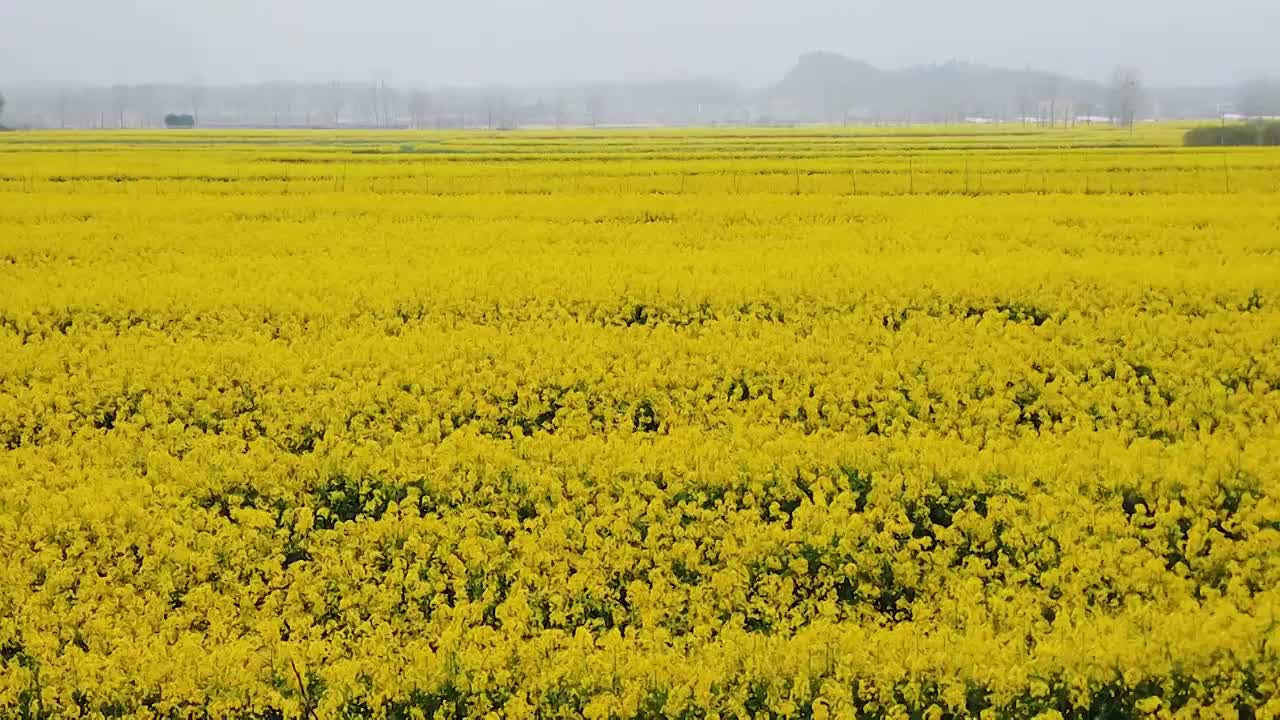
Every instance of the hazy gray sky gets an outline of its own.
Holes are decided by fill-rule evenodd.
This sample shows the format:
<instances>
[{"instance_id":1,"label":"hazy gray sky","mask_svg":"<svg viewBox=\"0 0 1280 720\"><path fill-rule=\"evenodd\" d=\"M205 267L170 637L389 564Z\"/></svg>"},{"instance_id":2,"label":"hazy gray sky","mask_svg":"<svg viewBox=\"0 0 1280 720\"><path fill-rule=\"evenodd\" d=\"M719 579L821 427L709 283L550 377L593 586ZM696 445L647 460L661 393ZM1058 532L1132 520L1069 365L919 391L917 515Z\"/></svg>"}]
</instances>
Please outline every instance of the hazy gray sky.
<instances>
[{"instance_id":1,"label":"hazy gray sky","mask_svg":"<svg viewBox=\"0 0 1280 720\"><path fill-rule=\"evenodd\" d=\"M777 80L801 52L826 49L888 67L955 59L1015 67L1034 66L1101 80L1117 62L1137 64L1153 84L1229 82L1248 74L1280 71L1274 40L1280 24L1280 0L845 0L470 0L75 0L0 0L0 82L48 81L90 83L181 81L196 77L212 83L270 80L367 80L377 76L404 84L549 83L710 76L758 86Z\"/></svg>"}]
</instances>

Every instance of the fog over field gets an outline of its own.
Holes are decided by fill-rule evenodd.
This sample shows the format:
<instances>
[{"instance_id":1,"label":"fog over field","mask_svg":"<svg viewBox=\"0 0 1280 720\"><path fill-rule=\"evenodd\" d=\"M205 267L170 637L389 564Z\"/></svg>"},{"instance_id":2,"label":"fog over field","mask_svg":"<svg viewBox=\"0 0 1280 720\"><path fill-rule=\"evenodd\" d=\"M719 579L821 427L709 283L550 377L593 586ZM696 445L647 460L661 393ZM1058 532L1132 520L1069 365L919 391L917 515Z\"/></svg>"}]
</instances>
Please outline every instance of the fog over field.
<instances>
[{"instance_id":1,"label":"fog over field","mask_svg":"<svg viewBox=\"0 0 1280 720\"><path fill-rule=\"evenodd\" d=\"M208 83L369 81L373 76L401 85L507 84L526 85L656 81L688 76L709 77L752 87L773 83L801 53L824 49L888 68L954 60L1014 68L1035 67L1101 83L1117 63L1141 67L1149 84L1165 86L1230 83L1280 69L1274 50L1274 29L1280 25L1280 4L1270 0L1074 0L1070 4L1004 0L916 0L901 3L827 0L735 0L616 2L562 0L540 3L500 0L481 3L401 0L197 0L179 3L157 0L105 3L82 0L10 0L0 4L0 83L138 84L188 82L196 78Z\"/></svg>"},{"instance_id":2,"label":"fog over field","mask_svg":"<svg viewBox=\"0 0 1280 720\"><path fill-rule=\"evenodd\" d=\"M1271 50L1271 29L1280 25L1280 4L1262 0L1077 1L1060 5L992 0L880 3L797 0L784 6L760 0L626 3L561 0L538 4L501 0L488 3L312 0L163 2L152 0L110 5L77 0L0 5L0 91L6 99L0 123L17 128L155 128L177 113L201 127L416 128L486 128L1014 122L1056 127L1082 122L1280 116L1280 62Z\"/></svg>"}]
</instances>

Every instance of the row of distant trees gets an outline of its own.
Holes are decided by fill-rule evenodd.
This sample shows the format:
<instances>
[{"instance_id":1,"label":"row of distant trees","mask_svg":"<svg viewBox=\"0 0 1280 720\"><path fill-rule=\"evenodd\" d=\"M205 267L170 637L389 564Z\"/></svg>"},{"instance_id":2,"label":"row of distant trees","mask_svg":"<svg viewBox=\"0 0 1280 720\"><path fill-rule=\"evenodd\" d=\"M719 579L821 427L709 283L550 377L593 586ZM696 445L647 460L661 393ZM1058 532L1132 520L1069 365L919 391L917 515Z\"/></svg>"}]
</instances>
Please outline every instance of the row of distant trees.
<instances>
[{"instance_id":1,"label":"row of distant trees","mask_svg":"<svg viewBox=\"0 0 1280 720\"><path fill-rule=\"evenodd\" d=\"M26 91L12 99L11 123L51 127L109 128L179 126L214 126L230 125L336 127L486 128L505 129L523 125L686 124L767 124L801 121L898 123L960 121L975 117L1053 126L1102 117L1128 128L1152 112L1163 96L1149 94L1136 67L1117 67L1106 87L1070 82L1052 75L1028 73L1023 84L1000 98L1000 82L987 82L982 96L967 96L961 83L950 83L944 69L933 74L900 78L901 86L882 89L879 98L859 98L853 88L839 83L806 90L817 104L802 105L775 98L768 92L750 93L712 82L549 89L491 88L444 88L431 91L398 89L385 82L301 84L271 83L247 86L209 87L202 84L117 86ZM1259 79L1240 85L1234 104L1215 103L1220 111L1255 117L1280 115L1280 79ZM1215 104L1198 99L1196 106L1202 116L1214 112Z\"/></svg>"},{"instance_id":2,"label":"row of distant trees","mask_svg":"<svg viewBox=\"0 0 1280 720\"><path fill-rule=\"evenodd\" d=\"M1119 66L1113 71L1110 87L1113 122L1133 129L1137 119L1144 92L1140 71L1136 68L1131 66Z\"/></svg>"},{"instance_id":3,"label":"row of distant trees","mask_svg":"<svg viewBox=\"0 0 1280 720\"><path fill-rule=\"evenodd\" d=\"M1031 122L1050 127L1076 125L1083 119L1087 122L1104 119L1115 125L1132 129L1151 103L1143 83L1141 72L1134 66L1120 66L1114 69L1104 97L1079 87L1063 88L1059 79L1048 81L1051 87L1042 89L1038 95L1034 89L1020 91L1018 97L1018 115L1024 124Z\"/></svg>"},{"instance_id":4,"label":"row of distant trees","mask_svg":"<svg viewBox=\"0 0 1280 720\"><path fill-rule=\"evenodd\" d=\"M482 98L463 101L457 96L437 96L418 90L402 93L380 82L371 88L366 103L359 102L357 93L336 83L317 93L314 87L268 85L226 96L214 117L214 124L250 121L254 124L399 127L406 125L413 128L473 126L504 129L518 126L523 118L554 125L573 124L601 125L605 120L605 94L599 90L586 93L585 97L569 99L564 93L532 100L500 91L488 91ZM199 125L210 96L204 87L114 86L105 99L99 91L61 92L54 101L55 127L146 127L157 126L182 127ZM1136 121L1142 96L1141 77L1132 69L1118 69L1113 80L1112 118L1120 124L1130 126ZM1261 115L1268 106L1264 92L1272 87L1255 83L1246 107ZM1060 112L1050 100L1046 110L1042 101L1036 115L1052 126ZM750 110L738 116L726 113L723 105L717 105L715 121L733 122L740 117L750 119ZM1065 124L1076 107L1064 103L1061 112ZM186 105L188 113L162 113L163 108ZM0 94L0 119L7 104ZM1024 123L1029 114L1019 108ZM102 104L109 100L109 112Z\"/></svg>"},{"instance_id":5,"label":"row of distant trees","mask_svg":"<svg viewBox=\"0 0 1280 720\"><path fill-rule=\"evenodd\" d=\"M530 90L505 88L420 90L402 90L380 81L368 84L343 83L307 84L268 83L259 85L208 87L201 85L149 85L70 88L25 92L21 99L23 121L36 126L75 128L142 128L185 125L187 116L197 127L230 125L334 127L485 127L502 130L530 122L561 125L604 124L607 88L585 88L558 90ZM667 108L674 120L685 108ZM619 118L630 110L616 105Z\"/></svg>"}]
</instances>

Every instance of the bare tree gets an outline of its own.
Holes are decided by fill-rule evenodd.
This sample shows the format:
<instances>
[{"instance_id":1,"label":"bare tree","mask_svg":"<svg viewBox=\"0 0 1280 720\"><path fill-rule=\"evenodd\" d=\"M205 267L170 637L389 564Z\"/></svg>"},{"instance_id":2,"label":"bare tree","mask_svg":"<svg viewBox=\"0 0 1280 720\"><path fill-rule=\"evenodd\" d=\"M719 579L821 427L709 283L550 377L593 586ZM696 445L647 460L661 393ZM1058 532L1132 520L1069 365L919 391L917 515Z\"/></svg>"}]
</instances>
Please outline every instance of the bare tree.
<instances>
[{"instance_id":1,"label":"bare tree","mask_svg":"<svg viewBox=\"0 0 1280 720\"><path fill-rule=\"evenodd\" d=\"M130 95L130 104L135 112L139 128L147 128L152 126L152 122L163 116L161 105L163 99L162 90L158 85L144 84L131 88Z\"/></svg>"},{"instance_id":2,"label":"bare tree","mask_svg":"<svg viewBox=\"0 0 1280 720\"><path fill-rule=\"evenodd\" d=\"M273 123L276 127L281 125L282 116L286 126L292 124L296 87L286 83L273 83L263 87L263 91L267 94L267 103L270 108Z\"/></svg>"},{"instance_id":3,"label":"bare tree","mask_svg":"<svg viewBox=\"0 0 1280 720\"><path fill-rule=\"evenodd\" d=\"M835 82L828 82L823 88L823 105L827 124L834 125L838 123L847 126L850 120L850 114L853 104L851 88L842 80Z\"/></svg>"},{"instance_id":4,"label":"bare tree","mask_svg":"<svg viewBox=\"0 0 1280 720\"><path fill-rule=\"evenodd\" d=\"M1085 101L1082 105L1081 110L1086 119L1086 123L1089 125L1093 125L1093 119L1096 114L1096 110L1094 104L1089 101Z\"/></svg>"},{"instance_id":5,"label":"bare tree","mask_svg":"<svg viewBox=\"0 0 1280 720\"><path fill-rule=\"evenodd\" d=\"M430 97L425 91L415 90L410 94L409 101L409 112L412 124L415 129L423 129L427 126L430 109Z\"/></svg>"},{"instance_id":6,"label":"bare tree","mask_svg":"<svg viewBox=\"0 0 1280 720\"><path fill-rule=\"evenodd\" d=\"M128 109L129 99L129 87L122 85L114 85L111 90L113 108L116 114L118 122L118 128L122 129L125 128L126 121L125 116Z\"/></svg>"},{"instance_id":7,"label":"bare tree","mask_svg":"<svg viewBox=\"0 0 1280 720\"><path fill-rule=\"evenodd\" d=\"M1132 132L1134 128L1143 94L1143 86L1140 72L1136 67L1128 66L1117 66L1112 74L1111 84L1112 119L1115 124L1122 126L1128 126Z\"/></svg>"},{"instance_id":8,"label":"bare tree","mask_svg":"<svg viewBox=\"0 0 1280 720\"><path fill-rule=\"evenodd\" d=\"M190 86L188 93L188 98L193 118L196 124L199 124L200 111L204 103L205 95L205 90L203 86L197 84Z\"/></svg>"},{"instance_id":9,"label":"bare tree","mask_svg":"<svg viewBox=\"0 0 1280 720\"><path fill-rule=\"evenodd\" d=\"M331 83L328 100L331 111L334 127L340 127L341 121L341 116L345 103L345 95L343 85L339 82L335 81Z\"/></svg>"},{"instance_id":10,"label":"bare tree","mask_svg":"<svg viewBox=\"0 0 1280 720\"><path fill-rule=\"evenodd\" d=\"M1021 80L1018 84L1016 92L1016 100L1018 120L1025 127L1028 122L1029 108L1031 104L1031 94L1025 80Z\"/></svg>"},{"instance_id":11,"label":"bare tree","mask_svg":"<svg viewBox=\"0 0 1280 720\"><path fill-rule=\"evenodd\" d=\"M554 101L554 123L557 130L561 129L564 121L566 106L564 96L562 91L557 90Z\"/></svg>"},{"instance_id":12,"label":"bare tree","mask_svg":"<svg viewBox=\"0 0 1280 720\"><path fill-rule=\"evenodd\" d=\"M518 121L513 110L511 95L505 87L493 87L485 96L486 121L488 130L508 130L515 129Z\"/></svg>"},{"instance_id":13,"label":"bare tree","mask_svg":"<svg viewBox=\"0 0 1280 720\"><path fill-rule=\"evenodd\" d=\"M393 113L397 104L397 91L384 80L381 83L381 91L379 95L381 103L381 112L384 127L390 127L392 123Z\"/></svg>"},{"instance_id":14,"label":"bare tree","mask_svg":"<svg viewBox=\"0 0 1280 720\"><path fill-rule=\"evenodd\" d=\"M587 109L590 117L590 121L593 128L597 127L600 121L603 111L604 103L603 93L598 89L592 89L589 93L587 99Z\"/></svg>"},{"instance_id":15,"label":"bare tree","mask_svg":"<svg viewBox=\"0 0 1280 720\"><path fill-rule=\"evenodd\" d=\"M56 96L56 107L58 119L58 125L60 129L67 129L67 120L69 101L67 91L61 89Z\"/></svg>"}]
</instances>

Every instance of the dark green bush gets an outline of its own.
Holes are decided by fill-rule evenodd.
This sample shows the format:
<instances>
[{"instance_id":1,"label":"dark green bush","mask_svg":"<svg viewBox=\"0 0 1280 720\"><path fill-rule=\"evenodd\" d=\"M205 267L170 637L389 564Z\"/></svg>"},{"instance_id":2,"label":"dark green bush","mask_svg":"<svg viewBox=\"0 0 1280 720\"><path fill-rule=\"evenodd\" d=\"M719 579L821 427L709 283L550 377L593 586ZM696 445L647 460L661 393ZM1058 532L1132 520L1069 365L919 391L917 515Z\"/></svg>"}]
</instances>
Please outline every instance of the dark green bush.
<instances>
[{"instance_id":1,"label":"dark green bush","mask_svg":"<svg viewBox=\"0 0 1280 720\"><path fill-rule=\"evenodd\" d=\"M193 116L189 114L167 114L164 119L166 128L194 128L195 124L195 120Z\"/></svg>"},{"instance_id":2,"label":"dark green bush","mask_svg":"<svg viewBox=\"0 0 1280 720\"><path fill-rule=\"evenodd\" d=\"M1256 122L1221 126L1205 126L1192 129L1184 135L1184 145L1195 147L1220 146L1251 146L1258 145L1275 146L1280 145L1280 121L1260 121Z\"/></svg>"}]
</instances>

